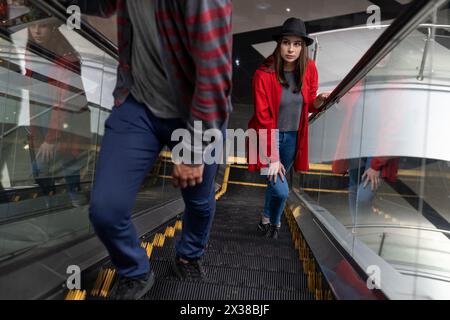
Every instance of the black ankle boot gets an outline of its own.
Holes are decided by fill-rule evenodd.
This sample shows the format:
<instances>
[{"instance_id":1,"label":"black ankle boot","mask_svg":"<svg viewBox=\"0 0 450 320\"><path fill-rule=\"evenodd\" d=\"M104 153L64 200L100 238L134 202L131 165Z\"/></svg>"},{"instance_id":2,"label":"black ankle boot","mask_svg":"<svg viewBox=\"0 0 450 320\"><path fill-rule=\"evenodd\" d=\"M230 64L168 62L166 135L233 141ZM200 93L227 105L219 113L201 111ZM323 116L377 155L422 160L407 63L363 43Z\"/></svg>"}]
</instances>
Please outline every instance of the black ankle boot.
<instances>
[{"instance_id":1,"label":"black ankle boot","mask_svg":"<svg viewBox=\"0 0 450 320\"><path fill-rule=\"evenodd\" d=\"M269 229L267 230L266 235L267 238L278 239L279 235L279 231L280 227L279 226L271 225Z\"/></svg>"},{"instance_id":2,"label":"black ankle boot","mask_svg":"<svg viewBox=\"0 0 450 320\"><path fill-rule=\"evenodd\" d=\"M257 230L264 234L268 233L267 232L270 228L270 223L265 223L267 224L262 223L262 221L261 221L258 223Z\"/></svg>"},{"instance_id":3,"label":"black ankle boot","mask_svg":"<svg viewBox=\"0 0 450 320\"><path fill-rule=\"evenodd\" d=\"M271 238L276 239L278 239L279 235L279 233L280 227L278 226L271 226L272 231Z\"/></svg>"}]
</instances>

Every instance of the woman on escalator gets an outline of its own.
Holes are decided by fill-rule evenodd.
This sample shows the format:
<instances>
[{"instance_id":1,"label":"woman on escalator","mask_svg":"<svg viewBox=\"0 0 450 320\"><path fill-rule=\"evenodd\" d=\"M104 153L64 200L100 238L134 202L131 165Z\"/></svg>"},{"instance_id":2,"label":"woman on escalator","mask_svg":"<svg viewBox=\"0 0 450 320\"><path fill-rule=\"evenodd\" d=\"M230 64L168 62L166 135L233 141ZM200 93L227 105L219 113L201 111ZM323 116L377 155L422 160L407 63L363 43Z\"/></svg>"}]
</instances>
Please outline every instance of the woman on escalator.
<instances>
[{"instance_id":1,"label":"woman on escalator","mask_svg":"<svg viewBox=\"0 0 450 320\"><path fill-rule=\"evenodd\" d=\"M253 163L249 158L249 171L261 170L261 174L267 175L267 185L264 210L258 228L267 237L277 239L281 222L281 217L289 191L289 187L285 177L286 173L293 164L296 171L308 171L308 113L317 111L328 97L328 92L317 95L318 83L318 74L314 61L309 59L307 47L314 42L307 34L304 22L296 18L289 18L284 23L280 32L274 35L273 39L278 43L273 53L254 74L253 83L254 114L247 127L254 129L258 132L257 162ZM252 154L255 144L249 143L249 154ZM267 130L267 135L261 134L263 129Z\"/></svg>"},{"instance_id":2,"label":"woman on escalator","mask_svg":"<svg viewBox=\"0 0 450 320\"><path fill-rule=\"evenodd\" d=\"M28 28L28 39L26 55L26 75L30 80L31 84L41 77L40 73L48 76L46 85L41 85L40 91L31 90L30 97L30 151L33 176L45 196L52 195L55 191L55 180L64 175L65 184L72 206L77 207L87 204L87 198L81 190L81 169L87 166L87 155L91 140L90 119L90 114L81 76L81 65L79 55L59 29L60 23L55 19L44 14L31 12L37 21L30 24ZM36 50L46 52L51 59L43 62L30 53ZM48 201L47 206L53 206Z\"/></svg>"}]
</instances>

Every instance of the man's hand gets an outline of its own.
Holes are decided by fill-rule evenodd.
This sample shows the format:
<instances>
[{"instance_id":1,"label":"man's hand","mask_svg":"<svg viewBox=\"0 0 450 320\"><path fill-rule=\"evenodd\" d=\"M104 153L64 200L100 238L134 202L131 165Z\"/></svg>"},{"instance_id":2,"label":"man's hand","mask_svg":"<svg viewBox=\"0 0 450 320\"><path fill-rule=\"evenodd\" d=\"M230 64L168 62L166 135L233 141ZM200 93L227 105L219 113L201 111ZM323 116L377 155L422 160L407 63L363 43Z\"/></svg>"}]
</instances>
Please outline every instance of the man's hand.
<instances>
[{"instance_id":1,"label":"man's hand","mask_svg":"<svg viewBox=\"0 0 450 320\"><path fill-rule=\"evenodd\" d=\"M53 155L54 149L54 145L46 142L44 142L39 148L38 153L37 151L36 158L40 161L45 162L49 162L51 158Z\"/></svg>"},{"instance_id":2,"label":"man's hand","mask_svg":"<svg viewBox=\"0 0 450 320\"><path fill-rule=\"evenodd\" d=\"M180 187L184 189L189 186L190 187L194 187L194 186L202 183L203 174L204 166L203 164L199 165L187 165L182 163L180 164L174 164L172 175L173 179L173 186L176 188Z\"/></svg>"},{"instance_id":3,"label":"man's hand","mask_svg":"<svg viewBox=\"0 0 450 320\"><path fill-rule=\"evenodd\" d=\"M284 178L286 173L286 171L283 165L280 161L275 162L271 163L270 163L268 171L268 177L269 181L274 181L276 184L278 175L279 175L282 182L284 182Z\"/></svg>"},{"instance_id":4,"label":"man's hand","mask_svg":"<svg viewBox=\"0 0 450 320\"><path fill-rule=\"evenodd\" d=\"M377 171L371 168L370 168L366 170L362 176L362 179L364 183L364 189L368 184L370 180L371 184L372 191L376 191L380 184L380 171Z\"/></svg>"}]
</instances>

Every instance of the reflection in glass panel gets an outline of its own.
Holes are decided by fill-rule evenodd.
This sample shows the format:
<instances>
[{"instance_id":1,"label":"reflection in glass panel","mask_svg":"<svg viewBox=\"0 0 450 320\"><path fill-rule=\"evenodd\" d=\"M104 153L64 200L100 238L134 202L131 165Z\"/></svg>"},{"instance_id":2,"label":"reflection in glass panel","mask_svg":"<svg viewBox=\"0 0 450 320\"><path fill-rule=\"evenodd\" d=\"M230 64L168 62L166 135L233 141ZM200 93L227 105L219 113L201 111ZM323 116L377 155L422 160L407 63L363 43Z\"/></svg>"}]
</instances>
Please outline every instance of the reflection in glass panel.
<instances>
[{"instance_id":1,"label":"reflection in glass panel","mask_svg":"<svg viewBox=\"0 0 450 320\"><path fill-rule=\"evenodd\" d=\"M7 77L1 77L2 94L5 100L2 121L2 183L4 187L2 194L0 224L0 236L4 244L0 255L1 259L7 259L44 243L49 244L86 233L89 229L88 211L89 191L89 184L92 179L92 172L89 165L92 139L90 110L81 69L82 56L71 42L70 32L57 20L33 7L15 3L9 9L8 19L2 20L2 33L10 33L10 40L2 39L0 43L2 49L10 47L8 55L3 49L1 59L5 61L0 67L2 73L6 73Z\"/></svg>"},{"instance_id":2,"label":"reflection in glass panel","mask_svg":"<svg viewBox=\"0 0 450 320\"><path fill-rule=\"evenodd\" d=\"M375 256L382 257L374 263L399 276L397 284L389 283L389 276L385 273L385 286L406 298L421 298L448 299L450 290L450 190L449 185L450 171L449 126L450 110L447 105L450 98L450 45L448 33L448 4L443 9L423 21L422 25L412 32L390 52L350 91L336 104L310 125L310 161L314 163L320 176L316 177L311 173L303 176L301 189L317 200L320 205L349 230L349 251L357 257L363 247L369 248ZM315 183L320 190L313 190L310 183Z\"/></svg>"},{"instance_id":3,"label":"reflection in glass panel","mask_svg":"<svg viewBox=\"0 0 450 320\"><path fill-rule=\"evenodd\" d=\"M316 53L312 52L311 57L315 57L317 65L319 76L321 91L333 90L339 83L350 71L353 67L370 47L386 29L385 27L375 29L365 25L350 28L326 31L311 35L316 41L317 49Z\"/></svg>"},{"instance_id":4,"label":"reflection in glass panel","mask_svg":"<svg viewBox=\"0 0 450 320\"><path fill-rule=\"evenodd\" d=\"M1 1L3 13L0 22L0 30L5 37L0 38L0 213L0 262L27 252L36 252L84 235L92 234L88 216L89 199L106 120L110 115L113 104L112 92L116 81L116 70L118 62L79 34L67 28L65 24L26 1ZM171 186L171 160L166 156L159 159L142 186L137 197L134 212L150 208L165 201L179 197L180 193ZM114 35L114 28L108 25L108 32ZM88 18L92 24L101 20Z\"/></svg>"}]
</instances>

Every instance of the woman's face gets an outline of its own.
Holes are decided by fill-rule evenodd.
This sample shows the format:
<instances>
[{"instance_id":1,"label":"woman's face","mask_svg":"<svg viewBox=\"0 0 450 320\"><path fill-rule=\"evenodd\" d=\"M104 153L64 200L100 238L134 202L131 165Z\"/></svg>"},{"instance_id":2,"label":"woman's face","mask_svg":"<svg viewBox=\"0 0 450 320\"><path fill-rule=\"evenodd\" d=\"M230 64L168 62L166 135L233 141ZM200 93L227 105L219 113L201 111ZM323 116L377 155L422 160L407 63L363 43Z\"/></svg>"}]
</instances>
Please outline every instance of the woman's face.
<instances>
[{"instance_id":1,"label":"woman's face","mask_svg":"<svg viewBox=\"0 0 450 320\"><path fill-rule=\"evenodd\" d=\"M32 36L33 41L40 45L47 43L50 40L53 27L49 24L45 23L37 23L32 25L29 27L31 38Z\"/></svg>"},{"instance_id":2,"label":"woman's face","mask_svg":"<svg viewBox=\"0 0 450 320\"><path fill-rule=\"evenodd\" d=\"M301 37L293 36L285 36L281 39L280 48L280 53L283 60L288 63L292 63L296 61L300 56L301 50L303 50L304 41Z\"/></svg>"}]
</instances>

